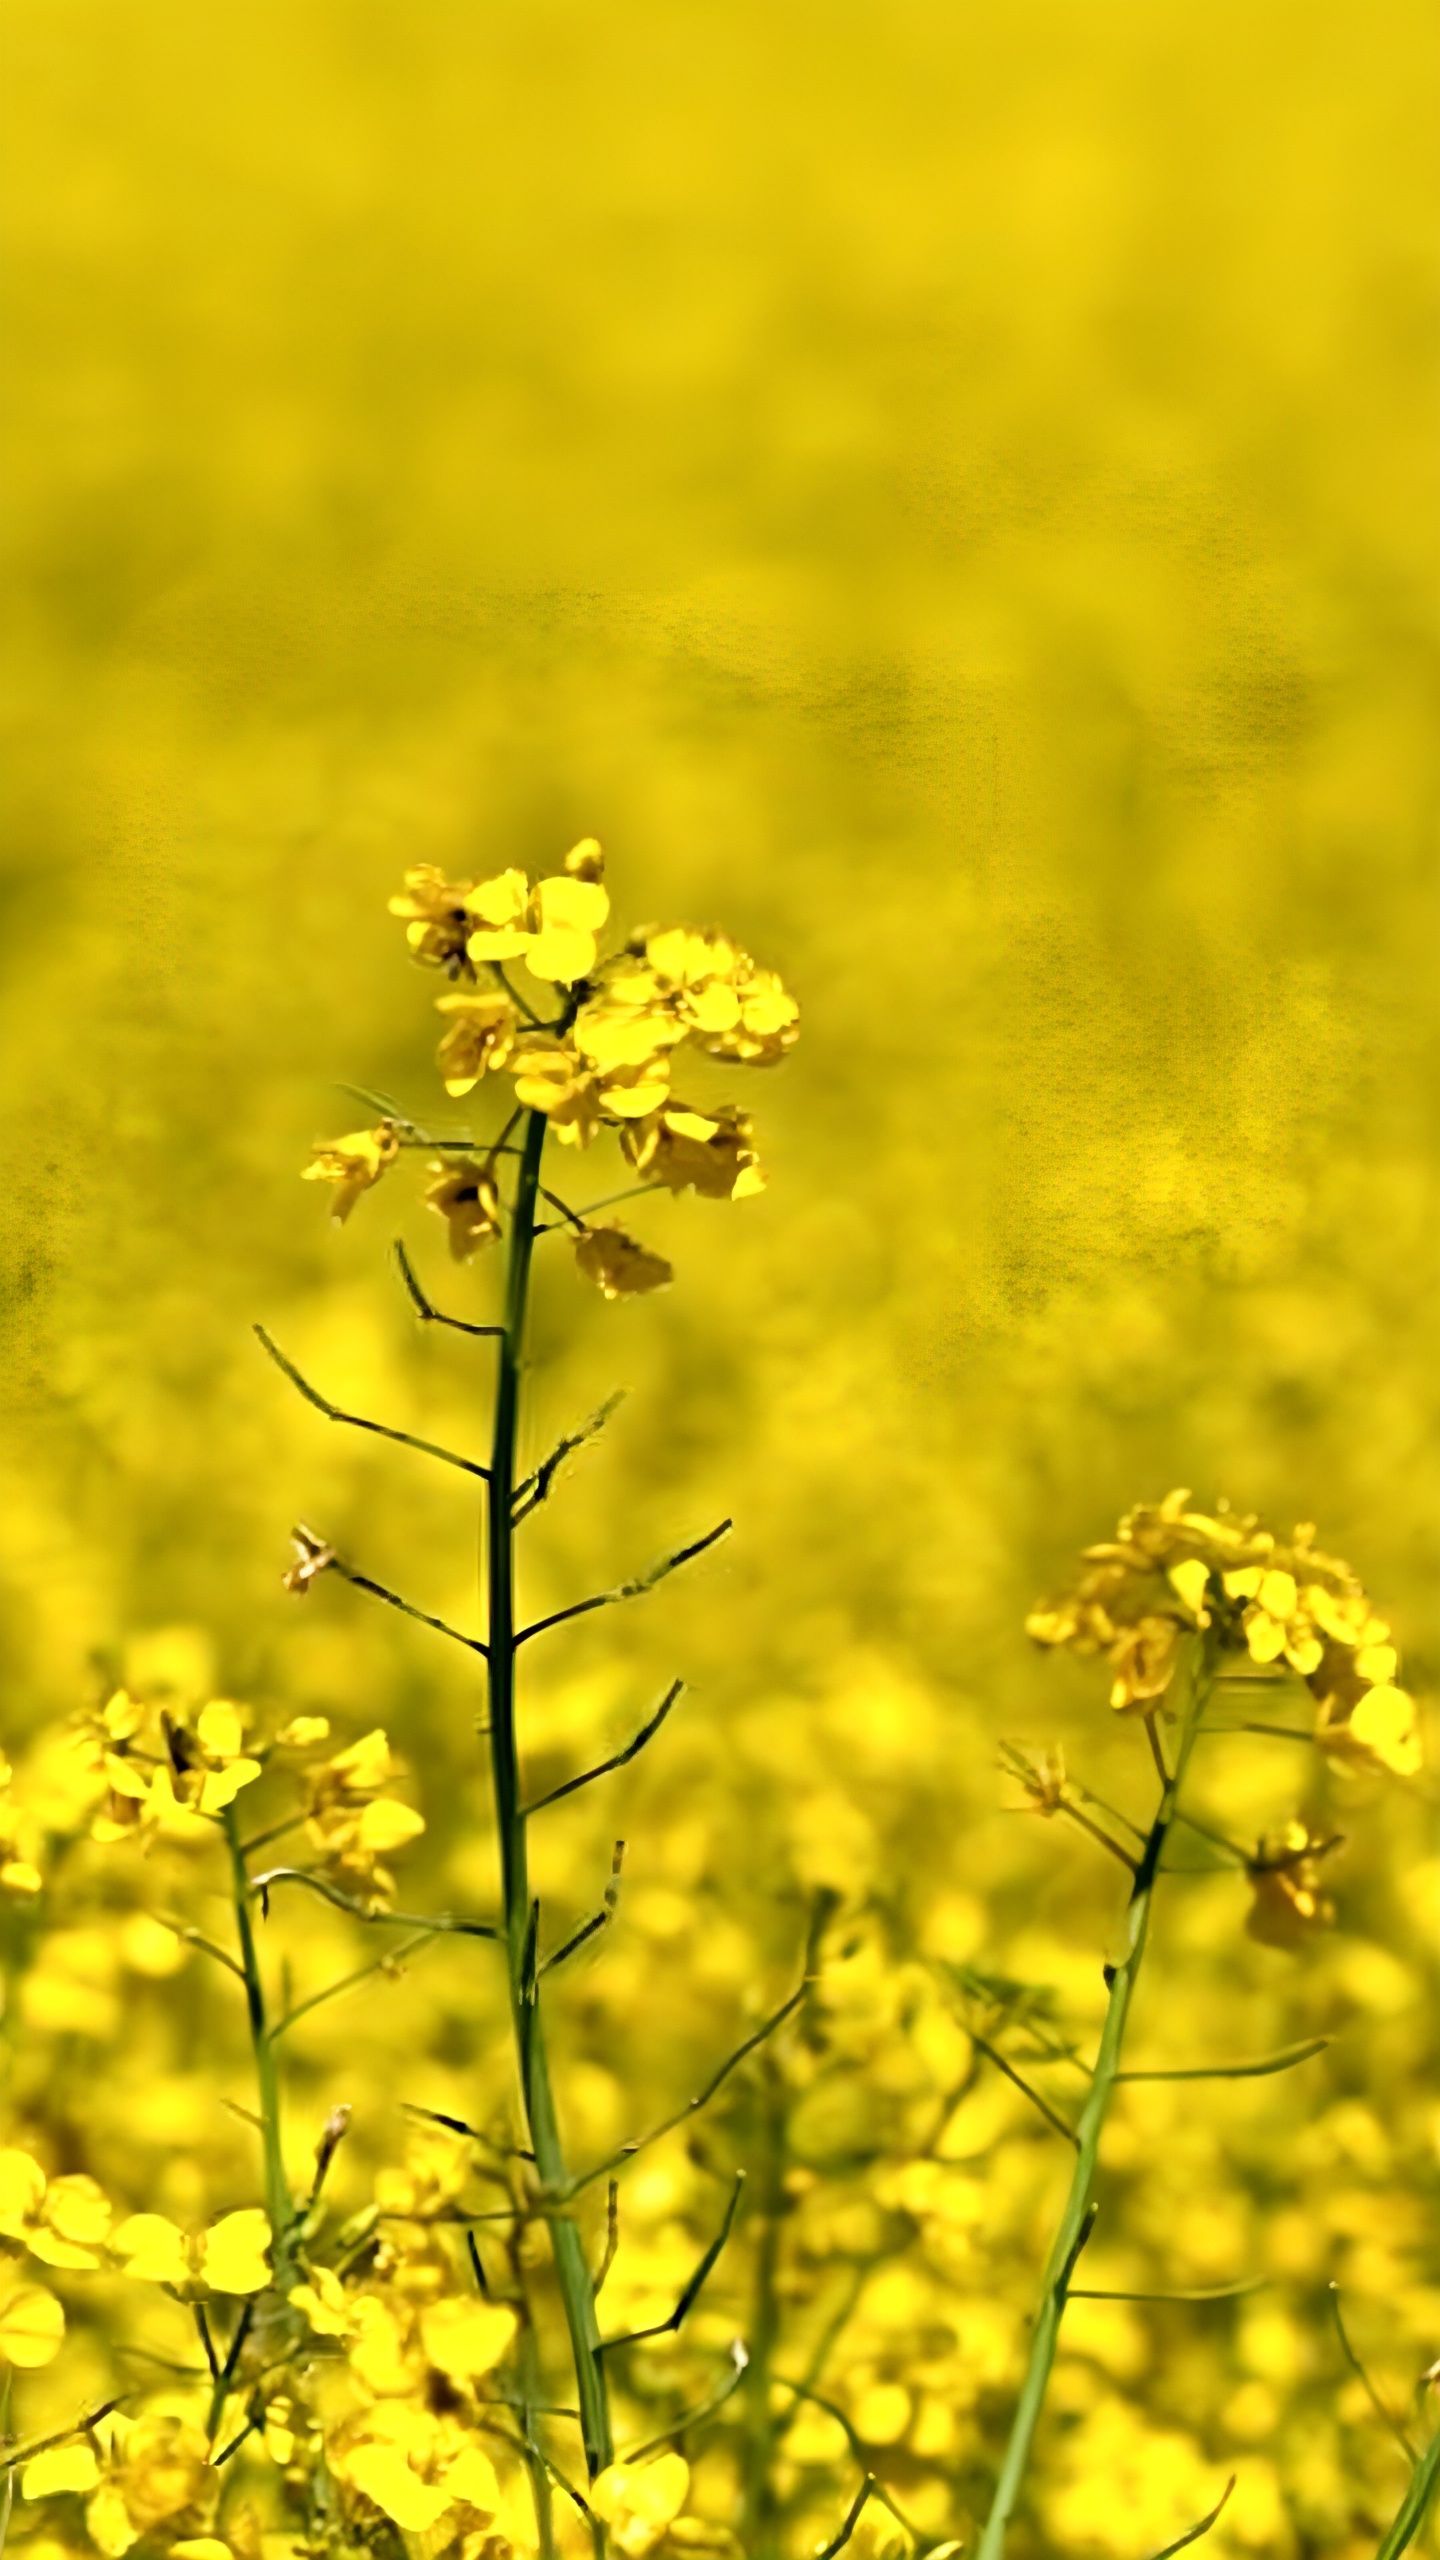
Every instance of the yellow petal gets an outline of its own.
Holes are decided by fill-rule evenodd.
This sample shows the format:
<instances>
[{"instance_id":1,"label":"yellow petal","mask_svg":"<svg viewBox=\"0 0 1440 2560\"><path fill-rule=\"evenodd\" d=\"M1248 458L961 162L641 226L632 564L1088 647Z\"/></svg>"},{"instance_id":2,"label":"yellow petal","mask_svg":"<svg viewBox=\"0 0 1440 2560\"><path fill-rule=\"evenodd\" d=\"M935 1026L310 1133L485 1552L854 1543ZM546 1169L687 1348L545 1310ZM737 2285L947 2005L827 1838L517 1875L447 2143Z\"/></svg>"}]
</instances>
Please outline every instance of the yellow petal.
<instances>
[{"instance_id":1,"label":"yellow petal","mask_svg":"<svg viewBox=\"0 0 1440 2560\"><path fill-rule=\"evenodd\" d=\"M329 1719L323 1716L300 1715L292 1719L278 1731L275 1737L276 1745L286 1748L303 1749L317 1745L328 1738L330 1730Z\"/></svg>"},{"instance_id":2,"label":"yellow petal","mask_svg":"<svg viewBox=\"0 0 1440 2560\"><path fill-rule=\"evenodd\" d=\"M1354 1666L1356 1673L1362 1680L1378 1686L1393 1684L1398 1667L1398 1655L1394 1645L1375 1643L1363 1646L1355 1655Z\"/></svg>"},{"instance_id":3,"label":"yellow petal","mask_svg":"<svg viewBox=\"0 0 1440 2560\"><path fill-rule=\"evenodd\" d=\"M243 1722L240 1709L230 1700L211 1700L201 1711L196 1726L198 1738L206 1752L216 1759L231 1760L239 1755L243 1741Z\"/></svg>"},{"instance_id":4,"label":"yellow petal","mask_svg":"<svg viewBox=\"0 0 1440 2560\"><path fill-rule=\"evenodd\" d=\"M1226 1571L1222 1576L1223 1588L1230 1598L1253 1598L1258 1594L1263 1576L1261 1567L1256 1566Z\"/></svg>"},{"instance_id":5,"label":"yellow petal","mask_svg":"<svg viewBox=\"0 0 1440 2560\"><path fill-rule=\"evenodd\" d=\"M196 2536L168 2544L167 2560L234 2560L234 2554L226 2542L211 2536Z\"/></svg>"},{"instance_id":6,"label":"yellow petal","mask_svg":"<svg viewBox=\"0 0 1440 2560\"><path fill-rule=\"evenodd\" d=\"M32 1896L42 1891L44 1880L41 1871L25 1860L12 1859L0 1864L0 1885L10 1891Z\"/></svg>"},{"instance_id":7,"label":"yellow petal","mask_svg":"<svg viewBox=\"0 0 1440 2560\"><path fill-rule=\"evenodd\" d=\"M583 877L567 876L550 876L538 882L535 897L541 931L545 933L562 929L586 935L592 940L605 923L609 912L609 895L598 881Z\"/></svg>"},{"instance_id":8,"label":"yellow petal","mask_svg":"<svg viewBox=\"0 0 1440 2560\"><path fill-rule=\"evenodd\" d=\"M224 1769L208 1771L203 1778L198 1804L198 1810L206 1815L218 1812L233 1801L245 1787L255 1782L262 1774L261 1764L251 1759L241 1758L233 1761Z\"/></svg>"},{"instance_id":9,"label":"yellow petal","mask_svg":"<svg viewBox=\"0 0 1440 2560\"><path fill-rule=\"evenodd\" d=\"M359 1844L369 1854L384 1855L407 1844L425 1831L425 1820L419 1813L395 1799L379 1798L366 1805L359 1819L357 1833Z\"/></svg>"},{"instance_id":10,"label":"yellow petal","mask_svg":"<svg viewBox=\"0 0 1440 2560\"><path fill-rule=\"evenodd\" d=\"M480 925L499 928L518 925L523 922L530 895L527 875L522 870L512 869L479 884L467 894L464 902L468 911Z\"/></svg>"},{"instance_id":11,"label":"yellow petal","mask_svg":"<svg viewBox=\"0 0 1440 2560\"><path fill-rule=\"evenodd\" d=\"M593 933L558 922L545 927L528 941L525 951L525 964L532 975L548 983L570 985L587 976L596 959L596 940Z\"/></svg>"},{"instance_id":12,"label":"yellow petal","mask_svg":"<svg viewBox=\"0 0 1440 2560\"><path fill-rule=\"evenodd\" d=\"M622 2529L636 2525L653 2528L655 2540L678 2515L689 2488L689 2467L682 2456L672 2453L643 2465L618 2464L602 2472L593 2485L590 2501L602 2518ZM642 2551L651 2547L646 2541L621 2541L624 2549Z\"/></svg>"},{"instance_id":13,"label":"yellow petal","mask_svg":"<svg viewBox=\"0 0 1440 2560\"><path fill-rule=\"evenodd\" d=\"M1388 1685L1371 1688L1357 1703L1348 1722L1351 1735L1384 1766L1400 1776L1416 1775L1423 1762L1416 1728L1414 1702L1405 1691Z\"/></svg>"},{"instance_id":14,"label":"yellow petal","mask_svg":"<svg viewBox=\"0 0 1440 2560\"><path fill-rule=\"evenodd\" d=\"M1284 1627L1259 1609L1246 1612L1246 1630L1248 1649L1252 1659L1261 1663L1277 1660L1284 1646Z\"/></svg>"},{"instance_id":15,"label":"yellow petal","mask_svg":"<svg viewBox=\"0 0 1440 2560\"><path fill-rule=\"evenodd\" d=\"M181 2284L188 2281L190 2270L185 2238L175 2224L159 2214L141 2212L122 2221L110 2237L111 2251L124 2262L124 2272L146 2282Z\"/></svg>"},{"instance_id":16,"label":"yellow petal","mask_svg":"<svg viewBox=\"0 0 1440 2560\"><path fill-rule=\"evenodd\" d=\"M346 1749L334 1755L328 1765L329 1770L344 1781L347 1792L358 1795L376 1792L390 1779L394 1766L385 1731L376 1728Z\"/></svg>"},{"instance_id":17,"label":"yellow petal","mask_svg":"<svg viewBox=\"0 0 1440 2560\"><path fill-rule=\"evenodd\" d=\"M419 2326L427 2360L435 2369L456 2378L471 2378L490 2372L508 2350L516 2331L516 2315L507 2306L481 2300L450 2298L423 2309Z\"/></svg>"},{"instance_id":18,"label":"yellow petal","mask_svg":"<svg viewBox=\"0 0 1440 2560\"><path fill-rule=\"evenodd\" d=\"M1298 1594L1295 1579L1289 1572L1274 1568L1263 1575L1258 1596L1262 1606L1272 1617L1285 1621L1292 1615L1297 1604Z\"/></svg>"},{"instance_id":19,"label":"yellow petal","mask_svg":"<svg viewBox=\"0 0 1440 2560\"><path fill-rule=\"evenodd\" d=\"M493 2517L500 2506L500 2489L493 2465L478 2445L468 2444L446 2471L444 2485L450 2499L474 2509L487 2517Z\"/></svg>"},{"instance_id":20,"label":"yellow petal","mask_svg":"<svg viewBox=\"0 0 1440 2560\"><path fill-rule=\"evenodd\" d=\"M221 2218L203 2237L200 2269L206 2283L218 2292L245 2295L262 2291L271 2280L265 2254L272 2236L267 2215L260 2208L244 2208Z\"/></svg>"},{"instance_id":21,"label":"yellow petal","mask_svg":"<svg viewBox=\"0 0 1440 2560\"><path fill-rule=\"evenodd\" d=\"M42 2288L26 2286L13 2293L0 2307L0 2354L19 2369L34 2369L49 2363L59 2350L65 2335L64 2312L59 2302Z\"/></svg>"},{"instance_id":22,"label":"yellow petal","mask_svg":"<svg viewBox=\"0 0 1440 2560\"><path fill-rule=\"evenodd\" d=\"M1204 1623L1204 1604L1208 1581L1208 1568L1201 1558L1188 1558L1169 1568L1167 1578L1192 1615Z\"/></svg>"},{"instance_id":23,"label":"yellow petal","mask_svg":"<svg viewBox=\"0 0 1440 2560\"><path fill-rule=\"evenodd\" d=\"M98 2183L82 2173L53 2180L47 2191L44 2207L44 2219L53 2231L66 2240L91 2247L103 2241L110 2227L111 2207Z\"/></svg>"},{"instance_id":24,"label":"yellow petal","mask_svg":"<svg viewBox=\"0 0 1440 2560\"><path fill-rule=\"evenodd\" d=\"M303 2313L311 2330L320 2336L346 2337L351 2324L342 2288L331 2270L317 2270L317 2283L299 2285L291 2289L288 2298Z\"/></svg>"},{"instance_id":25,"label":"yellow petal","mask_svg":"<svg viewBox=\"0 0 1440 2560\"><path fill-rule=\"evenodd\" d=\"M454 2501L448 2489L423 2482L396 2448L381 2444L365 2444L356 2448L346 2457L345 2470L349 2479L406 2533L422 2533L428 2531Z\"/></svg>"},{"instance_id":26,"label":"yellow petal","mask_svg":"<svg viewBox=\"0 0 1440 2560\"><path fill-rule=\"evenodd\" d=\"M18 2236L43 2199L46 2187L44 2172L30 2154L17 2149L0 2149L0 2232Z\"/></svg>"},{"instance_id":27,"label":"yellow petal","mask_svg":"<svg viewBox=\"0 0 1440 2560\"><path fill-rule=\"evenodd\" d=\"M97 2485L100 2475L96 2457L89 2444L81 2443L47 2448L26 2465L22 2477L22 2494L28 2501L58 2494L87 2493Z\"/></svg>"},{"instance_id":28,"label":"yellow petal","mask_svg":"<svg viewBox=\"0 0 1440 2560\"><path fill-rule=\"evenodd\" d=\"M132 2522L118 2487L105 2481L87 2503L86 2523L90 2538L105 2560L120 2560L139 2538L138 2528Z\"/></svg>"}]
</instances>

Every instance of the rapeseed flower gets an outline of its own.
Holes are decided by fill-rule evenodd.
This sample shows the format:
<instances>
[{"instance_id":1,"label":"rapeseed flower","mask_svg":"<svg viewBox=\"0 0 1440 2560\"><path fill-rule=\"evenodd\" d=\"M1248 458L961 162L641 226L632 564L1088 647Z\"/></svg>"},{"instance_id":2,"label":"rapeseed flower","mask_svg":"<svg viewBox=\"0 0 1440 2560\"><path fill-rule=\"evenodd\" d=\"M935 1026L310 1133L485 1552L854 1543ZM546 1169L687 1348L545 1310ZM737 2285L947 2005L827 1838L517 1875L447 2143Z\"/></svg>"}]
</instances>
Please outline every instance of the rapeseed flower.
<instances>
[{"instance_id":1,"label":"rapeseed flower","mask_svg":"<svg viewBox=\"0 0 1440 2560\"><path fill-rule=\"evenodd\" d=\"M737 1199L755 1194L765 1187L747 1116L727 1106L710 1113L698 1112L676 1104L660 1110L622 1133L622 1149L642 1178L677 1193L693 1188L700 1197Z\"/></svg>"},{"instance_id":2,"label":"rapeseed flower","mask_svg":"<svg viewBox=\"0 0 1440 2560\"><path fill-rule=\"evenodd\" d=\"M519 1011L510 997L498 990L484 993L445 996L437 1000L437 1009L452 1019L438 1046L437 1060L446 1092L457 1099L472 1090L488 1071L504 1067L520 1023Z\"/></svg>"},{"instance_id":3,"label":"rapeseed flower","mask_svg":"<svg viewBox=\"0 0 1440 2560\"><path fill-rule=\"evenodd\" d=\"M169 2287L202 2289L224 2295L249 2296L263 2291L272 2282L268 2258L272 2235L264 2210L246 2207L227 2214L205 2230L188 2234L162 2214L143 2212L125 2218L110 2235L109 2247L125 2273L133 2278Z\"/></svg>"},{"instance_id":4,"label":"rapeseed flower","mask_svg":"<svg viewBox=\"0 0 1440 2560\"><path fill-rule=\"evenodd\" d=\"M400 1771L383 1730L378 1728L303 1774L307 1835L325 1871L346 1889L358 1891L379 1908L393 1896L394 1880L380 1861L421 1835L426 1827L422 1815L385 1791Z\"/></svg>"},{"instance_id":5,"label":"rapeseed flower","mask_svg":"<svg viewBox=\"0 0 1440 2560\"><path fill-rule=\"evenodd\" d=\"M345 1224L362 1193L376 1185L401 1152L398 1134L393 1124L387 1121L316 1146L311 1163L303 1170L302 1179L328 1182L336 1186L330 1214L337 1223Z\"/></svg>"},{"instance_id":6,"label":"rapeseed flower","mask_svg":"<svg viewBox=\"0 0 1440 2560\"><path fill-rule=\"evenodd\" d=\"M426 1204L446 1221L452 1259L467 1261L482 1247L498 1238L502 1232L499 1193L490 1168L465 1161L447 1163L442 1161L431 1165L432 1179L425 1192Z\"/></svg>"},{"instance_id":7,"label":"rapeseed flower","mask_svg":"<svg viewBox=\"0 0 1440 2560\"><path fill-rule=\"evenodd\" d=\"M646 1293L670 1284L674 1276L671 1264L613 1225L583 1228L574 1239L577 1267L610 1299Z\"/></svg>"},{"instance_id":8,"label":"rapeseed flower","mask_svg":"<svg viewBox=\"0 0 1440 2560\"><path fill-rule=\"evenodd\" d=\"M86 2174L69 2174L50 2180L32 2155L12 2147L0 2152L0 2236L22 2246L45 2265L67 2270L94 2270L103 2263L103 2251L111 2220L111 2206L98 2184Z\"/></svg>"},{"instance_id":9,"label":"rapeseed flower","mask_svg":"<svg viewBox=\"0 0 1440 2560\"><path fill-rule=\"evenodd\" d=\"M1320 1890L1320 1862L1343 1845L1339 1835L1319 1836L1303 1820L1293 1819L1265 1836L1245 1866L1254 1898L1246 1923L1248 1934L1264 1943L1288 1949L1298 1947L1315 1931L1334 1922L1335 1906Z\"/></svg>"}]
</instances>

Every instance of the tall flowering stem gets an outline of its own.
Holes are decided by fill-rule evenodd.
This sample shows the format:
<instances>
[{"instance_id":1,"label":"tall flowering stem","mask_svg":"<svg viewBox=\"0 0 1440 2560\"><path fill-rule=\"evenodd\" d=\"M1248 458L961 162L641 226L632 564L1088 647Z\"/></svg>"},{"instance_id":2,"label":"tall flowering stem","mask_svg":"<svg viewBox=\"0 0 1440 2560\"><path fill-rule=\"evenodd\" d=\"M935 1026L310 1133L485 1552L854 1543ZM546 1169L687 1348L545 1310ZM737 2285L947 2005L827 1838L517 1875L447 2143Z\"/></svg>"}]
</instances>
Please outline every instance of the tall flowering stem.
<instances>
[{"instance_id":1,"label":"tall flowering stem","mask_svg":"<svg viewBox=\"0 0 1440 2560\"><path fill-rule=\"evenodd\" d=\"M1099 2145L1119 2073L1128 2017L1146 1949L1156 1881L1178 1809L1180 1789L1214 1678L1217 1647L1212 1635L1192 1637L1184 1644L1178 1739L1173 1762L1137 1864L1126 1916L1124 1954L1111 1970L1109 1999L1090 2091L1076 2129L1076 2161L1069 2192L1045 2272L1026 2371L1003 2463L975 2560L1000 2560L1026 2475L1052 2369L1071 2279L1092 2227Z\"/></svg>"},{"instance_id":2,"label":"tall flowering stem","mask_svg":"<svg viewBox=\"0 0 1440 2560\"><path fill-rule=\"evenodd\" d=\"M521 1806L516 1722L515 1489L525 1328L546 1120L538 1110L527 1115L510 1226L503 1325L500 1335L486 1520L488 1599L487 1633L490 1752L500 1856L508 1983L522 2097L541 2192L559 2198L567 2180L535 1980L535 1947L527 1859L526 1818ZM612 2462L613 2439L592 2278L574 2216L560 2206L549 2218L554 2262L570 2335L587 2466L592 2478Z\"/></svg>"}]
</instances>

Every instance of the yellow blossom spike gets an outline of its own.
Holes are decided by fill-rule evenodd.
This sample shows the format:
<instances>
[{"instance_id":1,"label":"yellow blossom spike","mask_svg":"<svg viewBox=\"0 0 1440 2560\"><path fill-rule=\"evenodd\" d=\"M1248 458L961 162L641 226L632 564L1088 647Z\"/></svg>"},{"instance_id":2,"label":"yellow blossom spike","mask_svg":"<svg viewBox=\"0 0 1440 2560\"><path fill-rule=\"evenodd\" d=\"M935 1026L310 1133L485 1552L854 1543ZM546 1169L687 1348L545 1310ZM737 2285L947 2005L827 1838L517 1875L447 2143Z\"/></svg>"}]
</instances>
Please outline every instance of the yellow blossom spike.
<instances>
[{"instance_id":1,"label":"yellow blossom spike","mask_svg":"<svg viewBox=\"0 0 1440 2560\"><path fill-rule=\"evenodd\" d=\"M41 2287L23 2286L0 2301L0 2355L19 2369L40 2368L53 2360L65 2338L65 2318L61 2303Z\"/></svg>"}]
</instances>

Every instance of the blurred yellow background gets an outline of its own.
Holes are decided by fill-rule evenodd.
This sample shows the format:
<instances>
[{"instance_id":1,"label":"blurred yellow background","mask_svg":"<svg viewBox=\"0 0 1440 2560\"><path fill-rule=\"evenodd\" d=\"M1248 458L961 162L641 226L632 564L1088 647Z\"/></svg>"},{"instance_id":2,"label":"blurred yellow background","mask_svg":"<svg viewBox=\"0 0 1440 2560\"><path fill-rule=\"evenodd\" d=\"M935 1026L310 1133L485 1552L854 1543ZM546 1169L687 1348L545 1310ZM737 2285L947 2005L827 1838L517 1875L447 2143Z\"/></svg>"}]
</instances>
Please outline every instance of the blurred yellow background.
<instances>
[{"instance_id":1,"label":"blurred yellow background","mask_svg":"<svg viewBox=\"0 0 1440 2560\"><path fill-rule=\"evenodd\" d=\"M774 5L345 0L237 7L10 0L2 30L8 104L4 1281L10 1345L4 1505L9 1743L94 1697L97 1663L175 1626L207 1629L225 1691L387 1724L414 1762L435 1858L485 1884L464 1800L470 1697L451 1663L331 1587L298 1612L278 1582L297 1515L438 1609L469 1609L473 1534L448 1489L327 1429L259 1358L257 1318L334 1394L411 1427L482 1432L482 1373L416 1333L382 1260L398 1216L436 1290L454 1291L438 1225L393 1185L337 1232L297 1177L312 1142L363 1119L342 1078L434 1109L431 996L383 906L406 864L547 869L582 832L603 839L619 916L723 922L801 996L803 1044L776 1078L746 1080L772 1185L761 1202L660 1204L644 1227L679 1267L665 1299L606 1307L558 1265L541 1287L534 1450L618 1383L629 1401L534 1535L528 1587L549 1606L735 1514L731 1547L557 1654L531 1704L539 1747L615 1730L677 1670L698 1695L620 1790L637 1918L605 1961L642 2004L645 1940L691 1978L694 2006L655 2051L626 2012L632 2078L680 2095L708 2029L683 1896L714 1893L778 1983L794 1957L801 1885L828 1881L964 1955L1091 1979L1112 1905L1081 1851L1002 1809L998 1738L1058 1734L1097 1772L1116 1756L1098 1678L1031 1654L1023 1609L1130 1502L1178 1485L1319 1528L1387 1609L1422 1698L1437 1672L1435 1098L1436 12L1418 0ZM1293 2214L1289 2175L1413 2187L1440 2139L1417 1984L1434 1936L1434 1795L1363 1783L1336 1938L1313 1966L1194 1935L1195 2001L1213 2039L1346 2028L1328 2093L1258 2084L1253 2212ZM1212 2323L1173 2389L1121 2346L1096 2364L1165 2425L1264 2448L1241 2548L1335 2554L1367 2545L1324 2340L1228 2366ZM1356 2328L1419 2287L1409 2374L1440 2301L1409 2226L1365 2235ZM443 2106L474 2058L439 1992L414 2093ZM549 1890L589 1903L601 1811L566 1830ZM1258 1763L1233 1782L1251 1830L1283 1808L1294 1772ZM586 2012L572 2031L600 2069L621 2030ZM1062 2547L1130 2550L1076 2507ZM1355 2409L1378 2516L1396 2482Z\"/></svg>"}]
</instances>

